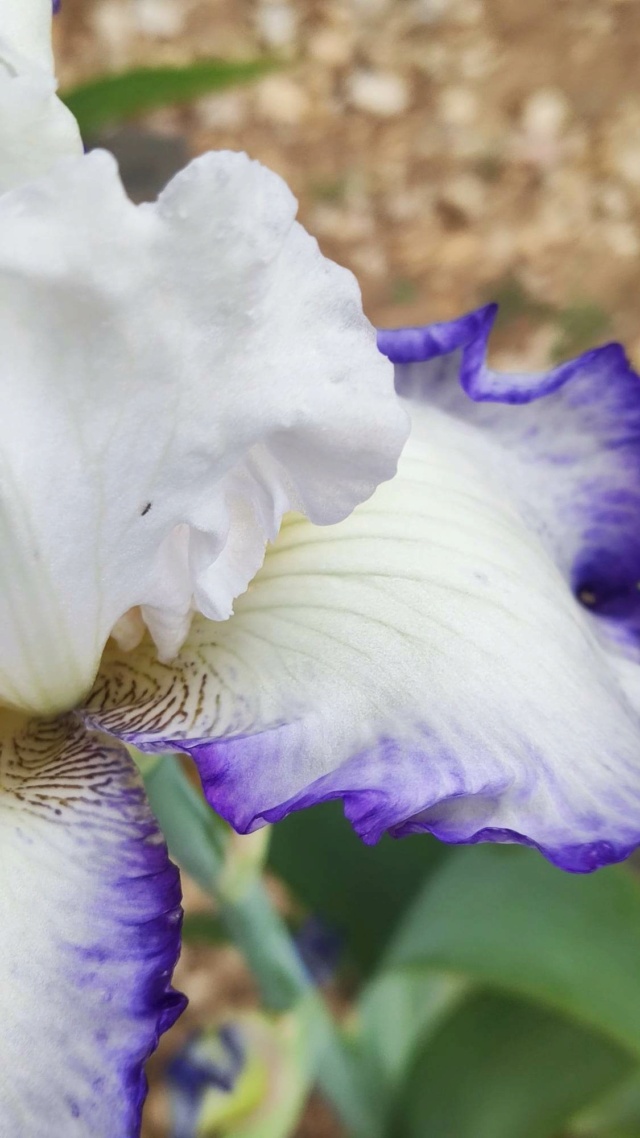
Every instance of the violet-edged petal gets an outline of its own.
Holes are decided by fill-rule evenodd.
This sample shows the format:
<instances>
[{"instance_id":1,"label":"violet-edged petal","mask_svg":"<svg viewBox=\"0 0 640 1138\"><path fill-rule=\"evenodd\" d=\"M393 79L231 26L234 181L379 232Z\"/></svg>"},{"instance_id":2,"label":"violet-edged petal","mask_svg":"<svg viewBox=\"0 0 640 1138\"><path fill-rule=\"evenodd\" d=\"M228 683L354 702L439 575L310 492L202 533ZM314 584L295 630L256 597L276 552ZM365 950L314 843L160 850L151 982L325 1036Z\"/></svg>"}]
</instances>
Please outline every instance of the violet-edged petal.
<instances>
[{"instance_id":1,"label":"violet-edged petal","mask_svg":"<svg viewBox=\"0 0 640 1138\"><path fill-rule=\"evenodd\" d=\"M500 447L502 462L508 463L510 492L522 513L526 514L578 599L597 617L593 629L601 640L614 642L622 656L640 662L640 380L617 343L604 345L543 373L504 374L487 367L485 350L497 309L493 304L453 322L379 333L380 347L395 363L397 388L404 398L430 404L475 427Z\"/></svg>"},{"instance_id":2,"label":"violet-edged petal","mask_svg":"<svg viewBox=\"0 0 640 1138\"><path fill-rule=\"evenodd\" d=\"M2 718L0 748L0 846L3 871L0 886L0 1133L28 1138L58 1135L68 1138L137 1138L146 1086L143 1065L163 1032L175 1021L186 1001L171 988L171 974L178 954L181 916L179 879L148 806L136 771L125 749L88 735L72 718L37 725L6 713Z\"/></svg>"},{"instance_id":3,"label":"violet-edged petal","mask_svg":"<svg viewBox=\"0 0 640 1138\"><path fill-rule=\"evenodd\" d=\"M472 401L460 385L458 375L482 397L484 352L476 349L490 315L486 312L423 333L433 348L431 361L398 368L398 384L411 398L413 428L396 477L340 525L322 530L297 517L288 519L259 573L225 625L196 620L178 663L170 669L154 663L150 646L108 656L89 708L92 721L146 749L175 747L195 756L209 801L241 831L329 797L343 796L347 814L366 842L383 834L428 830L448 841L515 840L537 845L550 859L571 870L587 870L625 856L640 839L640 734L638 666L609 632L613 617L602 622L576 598L576 566L605 532L616 568L625 544L636 540L629 524L638 491L637 380L618 348L605 348L557 371L552 382L531 376L532 389L549 393L526 407ZM524 380L485 373L491 398L523 390Z\"/></svg>"},{"instance_id":4,"label":"violet-edged petal","mask_svg":"<svg viewBox=\"0 0 640 1138\"><path fill-rule=\"evenodd\" d=\"M240 153L210 153L196 160L172 181L155 204L135 206L125 196L113 158L102 151L59 163L47 177L0 196L0 311L2 418L0 429L0 700L18 708L49 714L73 706L90 688L109 632L134 606L141 606L164 658L176 653L195 607L213 618L225 617L260 565L266 541L276 535L283 512L294 506L319 523L334 523L392 474L409 425L393 387L393 368L376 350L374 331L362 313L359 290L352 275L322 257L315 242L295 220L296 201L280 178Z\"/></svg>"},{"instance_id":5,"label":"violet-edged petal","mask_svg":"<svg viewBox=\"0 0 640 1138\"><path fill-rule=\"evenodd\" d=\"M0 0L0 192L24 182L45 172L61 157L81 153L82 146L77 125L71 113L56 96L51 39L52 8L49 0Z\"/></svg>"}]
</instances>

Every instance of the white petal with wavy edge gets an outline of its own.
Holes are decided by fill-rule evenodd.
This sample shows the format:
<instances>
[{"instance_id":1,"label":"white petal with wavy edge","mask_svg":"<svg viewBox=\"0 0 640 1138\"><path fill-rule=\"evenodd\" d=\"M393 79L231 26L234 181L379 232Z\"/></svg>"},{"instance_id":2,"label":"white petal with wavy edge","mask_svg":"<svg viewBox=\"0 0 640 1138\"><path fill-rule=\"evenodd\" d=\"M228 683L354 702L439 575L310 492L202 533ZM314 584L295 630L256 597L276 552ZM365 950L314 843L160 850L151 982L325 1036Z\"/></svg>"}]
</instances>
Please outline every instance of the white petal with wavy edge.
<instances>
[{"instance_id":1,"label":"white petal with wavy edge","mask_svg":"<svg viewBox=\"0 0 640 1138\"><path fill-rule=\"evenodd\" d=\"M497 840L520 835L569 868L590 868L594 842L611 843L609 860L639 837L640 827L640 723L570 586L509 492L510 461L477 430L432 407L415 406L413 431L396 477L342 524L322 531L299 519L287 523L232 620L218 627L197 621L176 669L155 667L144 644L130 656L112 654L89 707L92 720L146 748L175 746L196 757L209 801L242 831L328 797L343 795L348 815L364 839L374 841L386 830L430 829L446 840L469 841L490 829Z\"/></svg>"},{"instance_id":2,"label":"white petal with wavy edge","mask_svg":"<svg viewBox=\"0 0 640 1138\"><path fill-rule=\"evenodd\" d=\"M355 278L321 256L316 243L295 221L296 202L281 179L242 154L206 154L177 176L154 205L134 206L124 194L113 158L95 153L59 164L49 176L0 197L0 382L4 407L0 432L0 541L0 700L19 708L50 713L73 706L90 687L110 628L131 608L141 604L166 656L178 649L192 605L214 618L226 616L260 564L266 540L276 535L284 511L295 506L320 523L336 522L392 474L407 430L406 415L393 391L392 366L376 352L374 331L363 316Z\"/></svg>"},{"instance_id":3,"label":"white petal with wavy edge","mask_svg":"<svg viewBox=\"0 0 640 1138\"><path fill-rule=\"evenodd\" d=\"M43 174L60 158L82 152L82 145L77 125L70 112L57 97L51 46L51 30L52 8L50 0L0 0L0 192Z\"/></svg>"},{"instance_id":4,"label":"white petal with wavy edge","mask_svg":"<svg viewBox=\"0 0 640 1138\"><path fill-rule=\"evenodd\" d=\"M6 713L0 722L0 848L2 867L0 892L0 1133L23 1138L109 1138L138 1136L146 1085L142 1066L162 1033L175 1019L185 1002L170 986L180 935L180 891L177 871L170 861L131 760L123 749L89 736L71 719L33 726Z\"/></svg>"},{"instance_id":5,"label":"white petal with wavy edge","mask_svg":"<svg viewBox=\"0 0 640 1138\"><path fill-rule=\"evenodd\" d=\"M0 0L0 34L2 41L11 45L13 49L26 59L51 72L53 71L53 56L51 42L52 13L53 9L52 0Z\"/></svg>"}]
</instances>

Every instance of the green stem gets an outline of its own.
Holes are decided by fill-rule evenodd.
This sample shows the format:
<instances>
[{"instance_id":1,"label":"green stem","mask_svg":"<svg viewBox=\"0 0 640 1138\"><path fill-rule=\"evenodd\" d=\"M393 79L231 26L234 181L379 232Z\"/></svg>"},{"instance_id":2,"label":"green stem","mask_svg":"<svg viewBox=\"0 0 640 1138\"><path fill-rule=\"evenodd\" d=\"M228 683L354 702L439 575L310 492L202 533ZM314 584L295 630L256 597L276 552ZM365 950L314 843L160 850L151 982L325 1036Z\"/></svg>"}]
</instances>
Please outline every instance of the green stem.
<instances>
[{"instance_id":1,"label":"green stem","mask_svg":"<svg viewBox=\"0 0 640 1138\"><path fill-rule=\"evenodd\" d=\"M174 756L166 755L139 762L151 805L165 835L171 856L218 904L220 916L233 942L241 949L258 983L265 1008L277 1012L286 1011L304 998L313 1000L314 1028L319 1057L318 1080L321 1088L354 1138L373 1138L380 1127L378 1117L373 1116L373 1096L368 1096L359 1077L355 1057L345 1044L323 1001L314 988L284 921L273 905L265 888L258 863L254 860L241 863L236 870L231 866L233 837L229 828L206 804Z\"/></svg>"}]
</instances>

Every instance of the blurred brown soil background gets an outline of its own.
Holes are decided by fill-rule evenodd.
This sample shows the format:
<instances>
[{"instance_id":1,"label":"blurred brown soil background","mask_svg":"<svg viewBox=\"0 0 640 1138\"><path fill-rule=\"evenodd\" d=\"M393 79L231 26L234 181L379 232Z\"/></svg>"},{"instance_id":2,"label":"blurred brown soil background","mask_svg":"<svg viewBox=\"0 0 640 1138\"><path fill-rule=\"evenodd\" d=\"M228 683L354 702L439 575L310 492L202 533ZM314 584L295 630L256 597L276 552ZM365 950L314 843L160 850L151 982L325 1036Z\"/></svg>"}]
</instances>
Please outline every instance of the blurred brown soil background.
<instances>
[{"instance_id":1,"label":"blurred brown soil background","mask_svg":"<svg viewBox=\"0 0 640 1138\"><path fill-rule=\"evenodd\" d=\"M100 72L158 61L182 62L209 56L246 59L261 53L279 54L287 66L253 86L205 98L188 108L154 113L146 122L158 134L185 137L191 154L213 147L244 149L282 174L301 201L301 217L327 254L351 267L360 279L369 316L384 324L444 319L495 295L504 301L508 352L523 352L535 363L612 335L623 339L635 360L640 360L640 328L637 318L640 264L640 6L633 0L298 0L65 0L59 27L58 60L63 85Z\"/></svg>"},{"instance_id":2,"label":"blurred brown soil background","mask_svg":"<svg viewBox=\"0 0 640 1138\"><path fill-rule=\"evenodd\" d=\"M62 85L136 65L207 58L246 59L267 53L281 57L284 66L257 83L199 100L189 107L159 111L112 139L134 195L147 197L183 158L211 148L243 149L282 174L299 198L301 219L329 256L350 267L360 279L367 313L378 324L420 323L451 317L489 299L501 299L504 312L493 344L492 361L500 366L541 366L609 338L620 338L640 365L640 3L636 0L180 0L65 0L57 29L57 54ZM193 1004L164 1053L200 1021L254 1000L252 984L233 949L188 948L179 969L178 980ZM156 1077L149 1105L145 1138L166 1138L164 1090ZM338 1133L318 1104L312 1104L299 1138L334 1138ZM187 906L203 904L196 891L187 887Z\"/></svg>"}]
</instances>

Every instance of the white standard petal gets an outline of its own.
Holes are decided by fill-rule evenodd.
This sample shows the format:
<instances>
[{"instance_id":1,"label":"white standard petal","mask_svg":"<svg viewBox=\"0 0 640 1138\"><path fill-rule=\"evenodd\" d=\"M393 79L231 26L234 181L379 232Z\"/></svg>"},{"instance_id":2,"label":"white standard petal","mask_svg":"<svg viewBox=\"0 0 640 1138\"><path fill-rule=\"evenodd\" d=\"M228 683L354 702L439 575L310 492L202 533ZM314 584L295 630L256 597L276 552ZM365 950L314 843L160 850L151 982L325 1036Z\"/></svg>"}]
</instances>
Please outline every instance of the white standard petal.
<instances>
[{"instance_id":1,"label":"white standard petal","mask_svg":"<svg viewBox=\"0 0 640 1138\"><path fill-rule=\"evenodd\" d=\"M335 523L392 474L407 430L406 415L394 393L392 367L377 351L354 277L322 257L314 240L295 221L295 201L281 179L240 154L205 154L174 180L155 205L135 206L125 198L112 157L96 152L60 163L49 176L0 197L0 386L3 402L0 447L0 700L42 713L72 706L90 687L105 641L115 624L138 604L167 656L179 646L194 606L211 617L225 616L260 564L267 539L275 537L284 511L295 507L319 523Z\"/></svg>"},{"instance_id":2,"label":"white standard petal","mask_svg":"<svg viewBox=\"0 0 640 1138\"><path fill-rule=\"evenodd\" d=\"M51 38L52 13L53 9L52 0L0 0L0 35L3 41L26 59L46 70L53 71L53 58Z\"/></svg>"},{"instance_id":3,"label":"white standard petal","mask_svg":"<svg viewBox=\"0 0 640 1138\"><path fill-rule=\"evenodd\" d=\"M77 125L71 113L57 97L51 46L51 0L0 0L0 192L43 174L62 157L81 153L82 145Z\"/></svg>"},{"instance_id":4,"label":"white standard petal","mask_svg":"<svg viewBox=\"0 0 640 1138\"><path fill-rule=\"evenodd\" d=\"M0 1016L0 1134L14 1138L138 1138L145 1091L144 1064L162 1032L173 1023L186 1001L171 989L171 975L179 950L181 909L178 873L168 855L133 765L125 751L88 735L70 718L35 726L5 714L0 724Z\"/></svg>"},{"instance_id":5,"label":"white standard petal","mask_svg":"<svg viewBox=\"0 0 640 1138\"><path fill-rule=\"evenodd\" d=\"M510 495L510 457L474 427L430 406L415 406L413 430L396 478L340 525L322 531L301 519L287 523L231 621L217 627L199 621L173 670L155 666L143 644L129 660L114 654L101 677L89 712L93 721L145 749L178 747L196 758L209 801L241 831L329 797L344 796L347 814L365 840L374 841L386 830L428 829L451 841L518 838L537 845L566 868L583 869L623 856L640 837L640 723L608 657L531 519Z\"/></svg>"}]
</instances>

